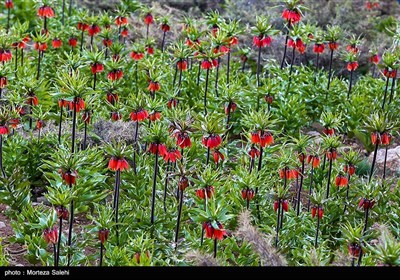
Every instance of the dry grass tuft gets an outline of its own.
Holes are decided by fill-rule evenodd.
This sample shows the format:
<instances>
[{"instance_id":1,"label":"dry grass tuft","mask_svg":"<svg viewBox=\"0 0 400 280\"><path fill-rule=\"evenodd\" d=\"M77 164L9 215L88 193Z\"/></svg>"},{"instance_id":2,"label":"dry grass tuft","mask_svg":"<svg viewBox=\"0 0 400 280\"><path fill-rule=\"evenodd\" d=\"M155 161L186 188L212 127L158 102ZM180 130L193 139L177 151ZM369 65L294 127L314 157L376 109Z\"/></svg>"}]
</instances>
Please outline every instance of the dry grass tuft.
<instances>
[{"instance_id":1,"label":"dry grass tuft","mask_svg":"<svg viewBox=\"0 0 400 280\"><path fill-rule=\"evenodd\" d=\"M188 261L193 262L195 266L220 266L220 265L215 258L214 258L210 255L206 255L197 250L193 250L195 251L188 252L185 257Z\"/></svg>"}]
</instances>

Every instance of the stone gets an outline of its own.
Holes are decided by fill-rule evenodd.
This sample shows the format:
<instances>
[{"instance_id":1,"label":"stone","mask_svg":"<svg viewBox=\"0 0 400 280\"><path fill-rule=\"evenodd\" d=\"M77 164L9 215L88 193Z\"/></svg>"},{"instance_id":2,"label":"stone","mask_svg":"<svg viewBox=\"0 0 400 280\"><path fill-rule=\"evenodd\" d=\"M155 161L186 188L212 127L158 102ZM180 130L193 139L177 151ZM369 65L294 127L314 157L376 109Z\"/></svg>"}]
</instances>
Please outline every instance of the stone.
<instances>
[{"instance_id":1,"label":"stone","mask_svg":"<svg viewBox=\"0 0 400 280\"><path fill-rule=\"evenodd\" d=\"M400 146L398 146L394 148L388 148L386 166L387 169L395 172L400 169ZM376 161L376 166L379 168L383 168L385 156L385 147L380 147L377 152ZM374 155L374 152L372 152L367 160L371 163L372 163Z\"/></svg>"},{"instance_id":2,"label":"stone","mask_svg":"<svg viewBox=\"0 0 400 280\"><path fill-rule=\"evenodd\" d=\"M0 221L0 229L3 228L7 227L6 226L5 223Z\"/></svg>"}]
</instances>

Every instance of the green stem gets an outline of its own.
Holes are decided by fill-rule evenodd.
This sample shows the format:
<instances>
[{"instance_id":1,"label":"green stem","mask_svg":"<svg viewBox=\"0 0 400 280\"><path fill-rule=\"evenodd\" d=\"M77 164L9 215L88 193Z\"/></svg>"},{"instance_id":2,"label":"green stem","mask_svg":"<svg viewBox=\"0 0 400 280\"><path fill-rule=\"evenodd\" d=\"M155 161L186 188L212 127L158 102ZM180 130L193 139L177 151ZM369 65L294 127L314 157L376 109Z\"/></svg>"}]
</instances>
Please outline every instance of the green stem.
<instances>
[{"instance_id":1,"label":"green stem","mask_svg":"<svg viewBox=\"0 0 400 280\"><path fill-rule=\"evenodd\" d=\"M63 108L61 105L60 109L60 113L59 126L58 137L58 141L59 145L61 144L61 140L62 128L63 110Z\"/></svg>"},{"instance_id":2,"label":"green stem","mask_svg":"<svg viewBox=\"0 0 400 280\"><path fill-rule=\"evenodd\" d=\"M311 168L310 181L310 186L308 199L307 210L309 213L310 209L310 199L312 192L313 178L314 172L314 168L312 164Z\"/></svg>"},{"instance_id":3,"label":"green stem","mask_svg":"<svg viewBox=\"0 0 400 280\"><path fill-rule=\"evenodd\" d=\"M100 242L100 259L99 266L101 267L102 266L103 258L103 244L104 243Z\"/></svg>"},{"instance_id":4,"label":"green stem","mask_svg":"<svg viewBox=\"0 0 400 280\"><path fill-rule=\"evenodd\" d=\"M384 96L382 104L382 110L384 110L386 100L388 88L389 80L390 80L389 75L386 79L386 83L385 87Z\"/></svg>"},{"instance_id":5,"label":"green stem","mask_svg":"<svg viewBox=\"0 0 400 280\"><path fill-rule=\"evenodd\" d=\"M333 50L331 50L330 57L329 70L328 79L327 90L331 89L330 88L331 81L332 75L332 71L333 55ZM328 97L328 91L326 91L326 100Z\"/></svg>"},{"instance_id":6,"label":"green stem","mask_svg":"<svg viewBox=\"0 0 400 280\"><path fill-rule=\"evenodd\" d=\"M316 249L318 246L318 237L320 224L319 211L320 211L318 206L317 210L318 208L317 213L317 221L316 234L315 241L314 245Z\"/></svg>"},{"instance_id":7,"label":"green stem","mask_svg":"<svg viewBox=\"0 0 400 280\"><path fill-rule=\"evenodd\" d=\"M218 57L218 64L216 68L216 72L215 85L215 92L217 97L219 96L218 91L218 87L219 75L219 71L221 59L222 58Z\"/></svg>"},{"instance_id":8,"label":"green stem","mask_svg":"<svg viewBox=\"0 0 400 280\"><path fill-rule=\"evenodd\" d=\"M378 147L379 146L379 142L377 140L377 144L376 142L375 146L373 160L372 162L370 171L369 176L369 182L371 182L372 177L373 173L376 160Z\"/></svg>"},{"instance_id":9,"label":"green stem","mask_svg":"<svg viewBox=\"0 0 400 280\"><path fill-rule=\"evenodd\" d=\"M278 199L278 208L277 219L276 230L275 247L279 246L278 245L279 237L280 219L281 205L281 201L282 200ZM283 209L282 210L283 212Z\"/></svg>"},{"instance_id":10,"label":"green stem","mask_svg":"<svg viewBox=\"0 0 400 280\"><path fill-rule=\"evenodd\" d=\"M209 69L207 69L206 72L205 90L204 93L204 114L207 115L207 97L208 85L209 73Z\"/></svg>"},{"instance_id":11,"label":"green stem","mask_svg":"<svg viewBox=\"0 0 400 280\"><path fill-rule=\"evenodd\" d=\"M329 198L330 184L331 178L332 168L333 160L332 158L327 160L329 160L328 180L327 184L327 188L326 197L327 199Z\"/></svg>"},{"instance_id":12,"label":"green stem","mask_svg":"<svg viewBox=\"0 0 400 280\"><path fill-rule=\"evenodd\" d=\"M155 198L156 190L156 184L158 168L158 145L160 144L156 144L156 151L154 165L153 184L152 188L152 192L151 211L151 224L154 224L154 218L155 202L156 196Z\"/></svg>"},{"instance_id":13,"label":"green stem","mask_svg":"<svg viewBox=\"0 0 400 280\"><path fill-rule=\"evenodd\" d=\"M349 87L347 95L347 99L351 98L350 97L351 89L352 89L353 73L355 71L350 71L350 76Z\"/></svg>"},{"instance_id":14,"label":"green stem","mask_svg":"<svg viewBox=\"0 0 400 280\"><path fill-rule=\"evenodd\" d=\"M303 182L303 177L304 179L303 173L304 175L305 164L303 159L302 163L302 167L300 177L301 175L300 180L300 184L298 189L297 200L297 205L296 203L297 209L297 216L299 216L300 212L300 203L301 193Z\"/></svg>"}]
</instances>

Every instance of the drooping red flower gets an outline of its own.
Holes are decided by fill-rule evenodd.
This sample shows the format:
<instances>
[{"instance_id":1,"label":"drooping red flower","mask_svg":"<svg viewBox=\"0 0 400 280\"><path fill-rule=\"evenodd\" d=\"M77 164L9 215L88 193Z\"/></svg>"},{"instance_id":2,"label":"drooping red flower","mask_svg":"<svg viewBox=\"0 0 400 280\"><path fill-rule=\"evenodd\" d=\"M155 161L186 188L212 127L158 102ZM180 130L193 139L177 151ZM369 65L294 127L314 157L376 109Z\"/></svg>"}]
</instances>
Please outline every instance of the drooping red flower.
<instances>
[{"instance_id":1,"label":"drooping red flower","mask_svg":"<svg viewBox=\"0 0 400 280\"><path fill-rule=\"evenodd\" d=\"M39 51L46 51L48 47L47 43L35 42L34 44L34 48Z\"/></svg>"},{"instance_id":2,"label":"drooping red flower","mask_svg":"<svg viewBox=\"0 0 400 280\"><path fill-rule=\"evenodd\" d=\"M336 42L330 42L329 41L328 46L331 51L337 50L339 46L340 45Z\"/></svg>"},{"instance_id":3,"label":"drooping red flower","mask_svg":"<svg viewBox=\"0 0 400 280\"><path fill-rule=\"evenodd\" d=\"M323 131L324 134L329 136L333 136L335 132L334 128L324 128Z\"/></svg>"},{"instance_id":4,"label":"drooping red flower","mask_svg":"<svg viewBox=\"0 0 400 280\"><path fill-rule=\"evenodd\" d=\"M335 160L337 157L337 153L336 149L332 149L332 151L327 151L326 154L328 160Z\"/></svg>"},{"instance_id":5,"label":"drooping red flower","mask_svg":"<svg viewBox=\"0 0 400 280\"><path fill-rule=\"evenodd\" d=\"M85 23L81 22L78 22L77 25L77 29L83 31L87 31L89 29L89 25Z\"/></svg>"},{"instance_id":6,"label":"drooping red flower","mask_svg":"<svg viewBox=\"0 0 400 280\"><path fill-rule=\"evenodd\" d=\"M301 164L302 163L304 162L306 158L306 154L302 153L304 152L299 152L301 153L298 153L298 158Z\"/></svg>"},{"instance_id":7,"label":"drooping red flower","mask_svg":"<svg viewBox=\"0 0 400 280\"><path fill-rule=\"evenodd\" d=\"M119 95L117 93L107 92L106 96L106 100L111 104L113 105L119 101Z\"/></svg>"},{"instance_id":8,"label":"drooping red flower","mask_svg":"<svg viewBox=\"0 0 400 280\"><path fill-rule=\"evenodd\" d=\"M226 54L230 52L230 48L228 46L222 45L218 47L215 47L213 51L215 53L213 54L218 54L218 53L222 54Z\"/></svg>"},{"instance_id":9,"label":"drooping red flower","mask_svg":"<svg viewBox=\"0 0 400 280\"><path fill-rule=\"evenodd\" d=\"M89 26L88 31L89 36L91 36L91 37L99 33L101 30L100 26L96 24L93 24Z\"/></svg>"},{"instance_id":10,"label":"drooping red flower","mask_svg":"<svg viewBox=\"0 0 400 280\"><path fill-rule=\"evenodd\" d=\"M356 54L358 53L359 49L355 44L350 44L346 46L346 50L351 53Z\"/></svg>"},{"instance_id":11,"label":"drooping red flower","mask_svg":"<svg viewBox=\"0 0 400 280\"><path fill-rule=\"evenodd\" d=\"M12 58L12 52L8 49L0 49L0 62L7 62L11 60Z\"/></svg>"},{"instance_id":12,"label":"drooping red flower","mask_svg":"<svg viewBox=\"0 0 400 280\"><path fill-rule=\"evenodd\" d=\"M80 111L85 109L85 102L82 97L77 97L76 96L75 101L69 101L69 108L70 110L74 110L74 106L75 104L75 108L76 112L80 112Z\"/></svg>"},{"instance_id":13,"label":"drooping red flower","mask_svg":"<svg viewBox=\"0 0 400 280\"><path fill-rule=\"evenodd\" d=\"M313 168L317 168L318 167L320 163L320 159L319 156L315 155L308 155L307 158L307 164L308 164L312 163L313 167Z\"/></svg>"},{"instance_id":14,"label":"drooping red flower","mask_svg":"<svg viewBox=\"0 0 400 280\"><path fill-rule=\"evenodd\" d=\"M339 174L336 178L335 181L335 185L338 187L344 187L348 185L348 181L347 177L342 175L343 174Z\"/></svg>"},{"instance_id":15,"label":"drooping red flower","mask_svg":"<svg viewBox=\"0 0 400 280\"><path fill-rule=\"evenodd\" d=\"M203 225L203 229L204 229L206 234L206 238L213 238L214 233L214 229L211 224L211 222L204 222Z\"/></svg>"},{"instance_id":16,"label":"drooping red flower","mask_svg":"<svg viewBox=\"0 0 400 280\"><path fill-rule=\"evenodd\" d=\"M99 63L95 63L91 65L91 70L92 74L100 73L104 71L104 67L103 64Z\"/></svg>"},{"instance_id":17,"label":"drooping red flower","mask_svg":"<svg viewBox=\"0 0 400 280\"><path fill-rule=\"evenodd\" d=\"M178 186L179 190L180 190L184 191L189 185L189 180L186 176L182 176L182 178L181 176L178 182Z\"/></svg>"},{"instance_id":18,"label":"drooping red flower","mask_svg":"<svg viewBox=\"0 0 400 280\"><path fill-rule=\"evenodd\" d=\"M317 54L322 54L324 52L325 46L325 45L320 43L316 43L313 48L313 52Z\"/></svg>"},{"instance_id":19,"label":"drooping red flower","mask_svg":"<svg viewBox=\"0 0 400 280\"><path fill-rule=\"evenodd\" d=\"M311 214L313 219L316 215L318 215L319 219L323 219L322 218L324 214L324 210L323 207L319 206L320 207L314 206L311 209Z\"/></svg>"},{"instance_id":20,"label":"drooping red flower","mask_svg":"<svg viewBox=\"0 0 400 280\"><path fill-rule=\"evenodd\" d=\"M111 118L113 121L117 121L122 119L122 114L118 111L115 111L111 112Z\"/></svg>"},{"instance_id":21,"label":"drooping red flower","mask_svg":"<svg viewBox=\"0 0 400 280\"><path fill-rule=\"evenodd\" d=\"M154 19L152 15L149 13L144 17L144 23L147 25L153 24L154 23Z\"/></svg>"},{"instance_id":22,"label":"drooping red flower","mask_svg":"<svg viewBox=\"0 0 400 280\"><path fill-rule=\"evenodd\" d=\"M253 160L255 157L259 157L260 156L260 152L256 147L252 146L250 149L249 153L248 153Z\"/></svg>"},{"instance_id":23,"label":"drooping red flower","mask_svg":"<svg viewBox=\"0 0 400 280\"><path fill-rule=\"evenodd\" d=\"M113 171L122 171L127 170L130 168L129 164L124 157L118 157L112 156L109 161L108 166L109 169Z\"/></svg>"},{"instance_id":24,"label":"drooping red flower","mask_svg":"<svg viewBox=\"0 0 400 280\"><path fill-rule=\"evenodd\" d=\"M29 95L27 98L27 101L26 101L28 105L33 106L37 106L39 103L38 97L34 94L33 95Z\"/></svg>"},{"instance_id":25,"label":"drooping red flower","mask_svg":"<svg viewBox=\"0 0 400 280\"><path fill-rule=\"evenodd\" d=\"M14 8L14 5L12 0L6 0L5 3L5 5L6 9L10 9Z\"/></svg>"},{"instance_id":26,"label":"drooping red flower","mask_svg":"<svg viewBox=\"0 0 400 280\"><path fill-rule=\"evenodd\" d=\"M48 243L56 244L58 240L58 231L56 227L52 227L54 228L48 228L43 231L43 236L47 244Z\"/></svg>"},{"instance_id":27,"label":"drooping red flower","mask_svg":"<svg viewBox=\"0 0 400 280\"><path fill-rule=\"evenodd\" d=\"M117 16L115 19L115 23L118 27L123 25L127 25L128 23L128 18L123 16Z\"/></svg>"},{"instance_id":28,"label":"drooping red flower","mask_svg":"<svg viewBox=\"0 0 400 280\"><path fill-rule=\"evenodd\" d=\"M228 102L228 105L224 105L224 110L226 115L230 114L228 113L233 113L236 109L237 108L237 104L234 102Z\"/></svg>"},{"instance_id":29,"label":"drooping red flower","mask_svg":"<svg viewBox=\"0 0 400 280\"><path fill-rule=\"evenodd\" d=\"M377 132L372 132L371 135L371 141L373 145L379 144L377 145L381 144L381 137L379 133Z\"/></svg>"},{"instance_id":30,"label":"drooping red flower","mask_svg":"<svg viewBox=\"0 0 400 280\"><path fill-rule=\"evenodd\" d=\"M100 229L98 233L98 239L100 240L101 244L105 245L104 244L108 239L109 234L109 230L107 229Z\"/></svg>"},{"instance_id":31,"label":"drooping red flower","mask_svg":"<svg viewBox=\"0 0 400 280\"><path fill-rule=\"evenodd\" d=\"M217 164L221 161L224 161L225 158L223 154L218 150L214 150L213 152L213 156L215 164Z\"/></svg>"},{"instance_id":32,"label":"drooping red flower","mask_svg":"<svg viewBox=\"0 0 400 280\"><path fill-rule=\"evenodd\" d=\"M57 208L56 206L56 210L58 219L61 219L68 220L69 215L69 211L63 206L58 206Z\"/></svg>"},{"instance_id":33,"label":"drooping red flower","mask_svg":"<svg viewBox=\"0 0 400 280\"><path fill-rule=\"evenodd\" d=\"M40 130L44 125L44 121L39 119L39 120L36 121L36 128Z\"/></svg>"},{"instance_id":34,"label":"drooping red flower","mask_svg":"<svg viewBox=\"0 0 400 280\"><path fill-rule=\"evenodd\" d=\"M142 108L140 108L135 111L130 113L130 117L132 121L140 121L138 122L145 120L149 116L148 111Z\"/></svg>"},{"instance_id":35,"label":"drooping red flower","mask_svg":"<svg viewBox=\"0 0 400 280\"><path fill-rule=\"evenodd\" d=\"M175 163L177 159L181 159L182 157L182 156L179 150L174 148L170 149L167 149L165 153L162 155L165 162L171 162Z\"/></svg>"},{"instance_id":36,"label":"drooping red flower","mask_svg":"<svg viewBox=\"0 0 400 280\"><path fill-rule=\"evenodd\" d=\"M160 27L161 29L164 33L169 32L171 28L168 24L164 23L162 23Z\"/></svg>"},{"instance_id":37,"label":"drooping red flower","mask_svg":"<svg viewBox=\"0 0 400 280\"><path fill-rule=\"evenodd\" d=\"M130 55L132 59L136 61L140 60L144 57L144 53L138 52L134 52L133 50Z\"/></svg>"},{"instance_id":38,"label":"drooping red flower","mask_svg":"<svg viewBox=\"0 0 400 280\"><path fill-rule=\"evenodd\" d=\"M298 23L301 19L301 15L299 11L295 10L287 9L285 9L282 13L281 17L286 21L290 23L290 24L294 24Z\"/></svg>"},{"instance_id":39,"label":"drooping red flower","mask_svg":"<svg viewBox=\"0 0 400 280\"><path fill-rule=\"evenodd\" d=\"M265 131L261 134L260 139L260 146L263 147L268 146L274 143L274 141L273 134L269 131Z\"/></svg>"},{"instance_id":40,"label":"drooping red flower","mask_svg":"<svg viewBox=\"0 0 400 280\"><path fill-rule=\"evenodd\" d=\"M358 207L361 208L361 207L365 210L370 209L375 205L375 201L374 199L370 200L371 199L362 198L359 203Z\"/></svg>"},{"instance_id":41,"label":"drooping red flower","mask_svg":"<svg viewBox=\"0 0 400 280\"><path fill-rule=\"evenodd\" d=\"M43 17L50 18L54 17L55 15L53 8L49 6L45 5L40 7L39 8L37 14L39 17Z\"/></svg>"},{"instance_id":42,"label":"drooping red flower","mask_svg":"<svg viewBox=\"0 0 400 280\"><path fill-rule=\"evenodd\" d=\"M82 121L87 124L89 124L91 119L91 112L89 111L84 111L82 115Z\"/></svg>"},{"instance_id":43,"label":"drooping red flower","mask_svg":"<svg viewBox=\"0 0 400 280\"><path fill-rule=\"evenodd\" d=\"M287 212L289 208L289 205L287 200L284 200L280 203L282 203L282 207L283 211Z\"/></svg>"},{"instance_id":44,"label":"drooping red flower","mask_svg":"<svg viewBox=\"0 0 400 280\"><path fill-rule=\"evenodd\" d=\"M353 165L344 165L344 172L350 175L350 176L354 174L355 173L356 167Z\"/></svg>"},{"instance_id":45,"label":"drooping red flower","mask_svg":"<svg viewBox=\"0 0 400 280\"><path fill-rule=\"evenodd\" d=\"M267 96L266 94L264 98L265 100L268 104L272 104L273 100L273 96L269 94L267 94Z\"/></svg>"},{"instance_id":46,"label":"drooping red flower","mask_svg":"<svg viewBox=\"0 0 400 280\"><path fill-rule=\"evenodd\" d=\"M354 61L355 62L348 62L347 65L347 70L350 71L355 71L358 67L359 66L358 62Z\"/></svg>"},{"instance_id":47,"label":"drooping red flower","mask_svg":"<svg viewBox=\"0 0 400 280\"><path fill-rule=\"evenodd\" d=\"M115 81L120 79L123 78L123 71L120 69L114 69L116 70L111 70L107 75L108 80Z\"/></svg>"},{"instance_id":48,"label":"drooping red flower","mask_svg":"<svg viewBox=\"0 0 400 280\"><path fill-rule=\"evenodd\" d=\"M69 47L70 46L73 48L77 46L77 43L78 41L76 37L70 37L68 40Z\"/></svg>"},{"instance_id":49,"label":"drooping red flower","mask_svg":"<svg viewBox=\"0 0 400 280\"><path fill-rule=\"evenodd\" d=\"M397 72L397 71L393 69L391 70L389 70L386 66L383 71L383 75L387 78L396 78Z\"/></svg>"},{"instance_id":50,"label":"drooping red flower","mask_svg":"<svg viewBox=\"0 0 400 280\"><path fill-rule=\"evenodd\" d=\"M20 123L20 118L11 118L9 121L9 125L14 129L18 128L17 127Z\"/></svg>"},{"instance_id":51,"label":"drooping red flower","mask_svg":"<svg viewBox=\"0 0 400 280\"><path fill-rule=\"evenodd\" d=\"M349 243L348 245L348 249L350 256L354 257L355 258L359 257L360 254L362 250L360 245L357 243L352 242L354 243Z\"/></svg>"},{"instance_id":52,"label":"drooping red flower","mask_svg":"<svg viewBox=\"0 0 400 280\"><path fill-rule=\"evenodd\" d=\"M7 126L8 125L0 125L0 135L5 135L9 134L9 130Z\"/></svg>"},{"instance_id":53,"label":"drooping red flower","mask_svg":"<svg viewBox=\"0 0 400 280\"><path fill-rule=\"evenodd\" d=\"M301 54L305 52L305 46L302 40L300 39L302 38L296 38L298 39L294 40L290 38L288 41L288 47L290 47L294 48L301 53Z\"/></svg>"},{"instance_id":54,"label":"drooping red flower","mask_svg":"<svg viewBox=\"0 0 400 280\"><path fill-rule=\"evenodd\" d=\"M167 151L165 144L159 143L150 143L149 150L149 152L153 154L157 154L157 152L160 156L164 156Z\"/></svg>"},{"instance_id":55,"label":"drooping red flower","mask_svg":"<svg viewBox=\"0 0 400 280\"><path fill-rule=\"evenodd\" d=\"M146 46L145 49L147 53L147 54L152 55L154 54L154 48L150 46Z\"/></svg>"},{"instance_id":56,"label":"drooping red flower","mask_svg":"<svg viewBox=\"0 0 400 280\"><path fill-rule=\"evenodd\" d=\"M259 48L261 47L265 47L270 45L272 41L272 38L269 36L265 36L261 34L261 35L253 37L253 45Z\"/></svg>"},{"instance_id":57,"label":"drooping red flower","mask_svg":"<svg viewBox=\"0 0 400 280\"><path fill-rule=\"evenodd\" d=\"M381 144L384 145L389 145L392 139L392 135L391 134L387 132L383 132L380 137L381 139Z\"/></svg>"},{"instance_id":58,"label":"drooping red flower","mask_svg":"<svg viewBox=\"0 0 400 280\"><path fill-rule=\"evenodd\" d=\"M380 59L380 58L379 54L374 54L370 56L369 59L370 62L376 65L379 63Z\"/></svg>"},{"instance_id":59,"label":"drooping red flower","mask_svg":"<svg viewBox=\"0 0 400 280\"><path fill-rule=\"evenodd\" d=\"M151 122L153 122L160 119L161 117L161 112L157 111L150 113L148 117Z\"/></svg>"},{"instance_id":60,"label":"drooping red flower","mask_svg":"<svg viewBox=\"0 0 400 280\"><path fill-rule=\"evenodd\" d=\"M191 147L191 143L190 136L185 132L179 132L177 133L176 134L176 144L182 149L187 147Z\"/></svg>"},{"instance_id":61,"label":"drooping red flower","mask_svg":"<svg viewBox=\"0 0 400 280\"><path fill-rule=\"evenodd\" d=\"M237 45L239 41L238 38L239 37L233 36L229 38L228 39L228 44L229 46L233 46Z\"/></svg>"},{"instance_id":62,"label":"drooping red flower","mask_svg":"<svg viewBox=\"0 0 400 280\"><path fill-rule=\"evenodd\" d=\"M214 186L207 186L207 187L196 190L196 196L201 199L205 199L205 198L209 199L213 196L214 192Z\"/></svg>"},{"instance_id":63,"label":"drooping red flower","mask_svg":"<svg viewBox=\"0 0 400 280\"><path fill-rule=\"evenodd\" d=\"M124 27L121 32L122 33L120 33L123 38L127 37L129 35L129 31L127 27Z\"/></svg>"},{"instance_id":64,"label":"drooping red flower","mask_svg":"<svg viewBox=\"0 0 400 280\"><path fill-rule=\"evenodd\" d=\"M155 81L150 81L147 89L150 91L155 92L160 90L160 86L159 82Z\"/></svg>"},{"instance_id":65,"label":"drooping red flower","mask_svg":"<svg viewBox=\"0 0 400 280\"><path fill-rule=\"evenodd\" d=\"M3 76L1 76L0 79L0 89L3 89L7 86L8 82L7 77Z\"/></svg>"},{"instance_id":66,"label":"drooping red flower","mask_svg":"<svg viewBox=\"0 0 400 280\"><path fill-rule=\"evenodd\" d=\"M193 40L193 41L188 38L186 40L186 45L190 47L194 48L200 45L201 44L199 40L200 39L197 39Z\"/></svg>"},{"instance_id":67,"label":"drooping red flower","mask_svg":"<svg viewBox=\"0 0 400 280\"><path fill-rule=\"evenodd\" d=\"M241 190L241 195L244 200L248 200L249 201L253 199L255 194L255 191L252 189L246 188Z\"/></svg>"},{"instance_id":68,"label":"drooping red flower","mask_svg":"<svg viewBox=\"0 0 400 280\"><path fill-rule=\"evenodd\" d=\"M52 47L55 49L60 48L62 45L62 41L58 38L56 38L52 40Z\"/></svg>"},{"instance_id":69,"label":"drooping red flower","mask_svg":"<svg viewBox=\"0 0 400 280\"><path fill-rule=\"evenodd\" d=\"M181 60L177 62L177 69L178 69L182 71L188 70L187 69L187 67L188 65L186 60Z\"/></svg>"},{"instance_id":70,"label":"drooping red flower","mask_svg":"<svg viewBox=\"0 0 400 280\"><path fill-rule=\"evenodd\" d=\"M276 212L278 210L279 206L279 201L275 200L277 201L274 201L273 206L274 211Z\"/></svg>"},{"instance_id":71,"label":"drooping red flower","mask_svg":"<svg viewBox=\"0 0 400 280\"><path fill-rule=\"evenodd\" d=\"M260 135L260 131L255 131L251 132L251 143L254 144L260 144L261 140Z\"/></svg>"},{"instance_id":72,"label":"drooping red flower","mask_svg":"<svg viewBox=\"0 0 400 280\"><path fill-rule=\"evenodd\" d=\"M108 47L112 46L112 40L108 38L106 38L102 40L103 45L104 47Z\"/></svg>"},{"instance_id":73,"label":"drooping red flower","mask_svg":"<svg viewBox=\"0 0 400 280\"><path fill-rule=\"evenodd\" d=\"M217 134L212 134L208 136L203 136L202 140L202 144L206 147L212 149L217 148L222 142L221 136Z\"/></svg>"},{"instance_id":74,"label":"drooping red flower","mask_svg":"<svg viewBox=\"0 0 400 280\"><path fill-rule=\"evenodd\" d=\"M217 222L218 228L219 229L214 229L214 239L217 240L223 240L224 236L226 236L226 231L223 227L221 223Z\"/></svg>"},{"instance_id":75,"label":"drooping red flower","mask_svg":"<svg viewBox=\"0 0 400 280\"><path fill-rule=\"evenodd\" d=\"M77 171L75 170L69 170L67 171L61 171L61 176L64 182L68 185L75 185L76 183L76 179L78 175Z\"/></svg>"},{"instance_id":76,"label":"drooping red flower","mask_svg":"<svg viewBox=\"0 0 400 280\"><path fill-rule=\"evenodd\" d=\"M208 59L204 59L206 60L203 60L201 64L201 68L207 70L207 69L211 69L213 66L212 61L211 63Z\"/></svg>"},{"instance_id":77,"label":"drooping red flower","mask_svg":"<svg viewBox=\"0 0 400 280\"><path fill-rule=\"evenodd\" d=\"M279 170L279 176L281 179L285 179L290 180L294 179L298 177L298 171L293 169L294 170L292 170L287 167L284 168Z\"/></svg>"}]
</instances>

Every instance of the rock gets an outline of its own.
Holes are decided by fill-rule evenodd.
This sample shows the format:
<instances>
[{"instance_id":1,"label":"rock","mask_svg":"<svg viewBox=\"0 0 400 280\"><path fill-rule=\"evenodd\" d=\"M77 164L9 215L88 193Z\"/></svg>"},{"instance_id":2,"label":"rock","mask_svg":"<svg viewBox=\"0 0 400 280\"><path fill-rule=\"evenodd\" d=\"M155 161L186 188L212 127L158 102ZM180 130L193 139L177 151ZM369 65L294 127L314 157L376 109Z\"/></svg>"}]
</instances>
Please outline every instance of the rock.
<instances>
[{"instance_id":1,"label":"rock","mask_svg":"<svg viewBox=\"0 0 400 280\"><path fill-rule=\"evenodd\" d=\"M322 138L321 134L317 131L309 131L305 133L306 135L311 136L315 144L319 144L322 140Z\"/></svg>"},{"instance_id":2,"label":"rock","mask_svg":"<svg viewBox=\"0 0 400 280\"><path fill-rule=\"evenodd\" d=\"M391 171L395 172L400 169L400 146L398 146L394 148L389 148L387 154L386 168ZM383 168L385 156L385 148L381 148L377 150L376 162L376 166L379 168ZM372 152L367 160L371 163L372 163L374 155L374 152Z\"/></svg>"},{"instance_id":3,"label":"rock","mask_svg":"<svg viewBox=\"0 0 400 280\"><path fill-rule=\"evenodd\" d=\"M7 227L6 226L5 223L0 221L0 229L3 228Z\"/></svg>"},{"instance_id":4,"label":"rock","mask_svg":"<svg viewBox=\"0 0 400 280\"><path fill-rule=\"evenodd\" d=\"M49 205L47 206L51 205L49 201L43 196L39 197L37 199L38 204L39 203L43 203L45 205Z\"/></svg>"}]
</instances>

